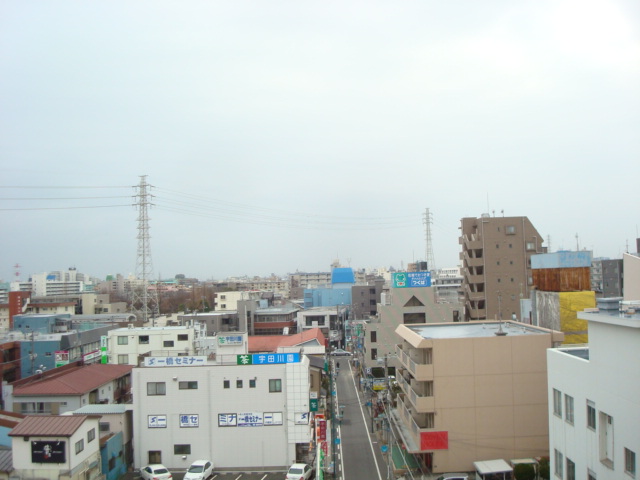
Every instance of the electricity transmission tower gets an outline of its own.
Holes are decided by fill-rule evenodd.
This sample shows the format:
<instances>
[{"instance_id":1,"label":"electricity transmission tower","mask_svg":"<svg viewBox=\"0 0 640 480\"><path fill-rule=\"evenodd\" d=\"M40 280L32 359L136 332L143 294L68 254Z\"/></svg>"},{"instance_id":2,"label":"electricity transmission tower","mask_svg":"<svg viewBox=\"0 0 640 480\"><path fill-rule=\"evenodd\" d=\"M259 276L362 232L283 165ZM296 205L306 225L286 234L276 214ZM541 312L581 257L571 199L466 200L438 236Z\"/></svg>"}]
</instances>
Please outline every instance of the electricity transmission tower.
<instances>
[{"instance_id":1,"label":"electricity transmission tower","mask_svg":"<svg viewBox=\"0 0 640 480\"><path fill-rule=\"evenodd\" d=\"M436 268L434 256L432 243L431 226L433 219L432 215L429 208L426 208L423 219L423 223L425 224L425 241L426 245L425 252L425 259L427 263L427 269L432 272L434 272Z\"/></svg>"},{"instance_id":2,"label":"electricity transmission tower","mask_svg":"<svg viewBox=\"0 0 640 480\"><path fill-rule=\"evenodd\" d=\"M140 182L136 189L134 205L138 208L138 233L137 237L138 241L137 252L136 269L135 273L136 279L136 285L131 288L131 309L137 315L138 319L142 319L146 323L150 318L153 319L153 326L155 326L155 318L158 314L158 304L157 287L149 292L149 281L153 274L152 260L150 244L149 223L148 209L152 205L151 201L153 197L149 192L151 186L146 181L146 175L140 177Z\"/></svg>"}]
</instances>

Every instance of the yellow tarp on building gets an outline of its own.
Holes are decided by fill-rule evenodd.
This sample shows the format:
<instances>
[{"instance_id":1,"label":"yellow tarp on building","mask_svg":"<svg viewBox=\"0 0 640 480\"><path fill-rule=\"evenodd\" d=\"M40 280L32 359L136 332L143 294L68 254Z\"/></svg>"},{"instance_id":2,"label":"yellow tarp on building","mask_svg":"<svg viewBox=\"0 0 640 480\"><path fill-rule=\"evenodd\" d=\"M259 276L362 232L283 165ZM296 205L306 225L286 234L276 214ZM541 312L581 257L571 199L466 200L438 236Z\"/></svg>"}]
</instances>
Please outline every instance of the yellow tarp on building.
<instances>
[{"instance_id":1,"label":"yellow tarp on building","mask_svg":"<svg viewBox=\"0 0 640 480\"><path fill-rule=\"evenodd\" d=\"M596 307L595 291L581 291L579 292L559 292L560 318L560 325L561 329L565 334L564 344L583 344L588 343L588 322L577 318L577 313L586 309Z\"/></svg>"}]
</instances>

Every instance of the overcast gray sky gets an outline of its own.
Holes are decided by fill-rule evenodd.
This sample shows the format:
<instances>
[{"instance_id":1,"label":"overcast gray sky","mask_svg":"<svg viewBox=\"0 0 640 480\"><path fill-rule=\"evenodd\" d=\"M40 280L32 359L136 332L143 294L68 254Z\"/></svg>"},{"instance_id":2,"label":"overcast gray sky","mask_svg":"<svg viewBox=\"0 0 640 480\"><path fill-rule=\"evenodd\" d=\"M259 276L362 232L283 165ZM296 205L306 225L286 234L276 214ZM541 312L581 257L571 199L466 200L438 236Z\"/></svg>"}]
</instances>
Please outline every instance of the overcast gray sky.
<instances>
[{"instance_id":1,"label":"overcast gray sky","mask_svg":"<svg viewBox=\"0 0 640 480\"><path fill-rule=\"evenodd\" d=\"M149 218L154 276L171 277L178 273L203 279L300 271L327 271L334 258L353 267L401 266L425 256L424 210L431 210L433 247L437 268L458 264L460 218L495 211L495 215L528 216L553 249L587 248L597 256L619 258L628 246L633 252L638 231L640 163L640 5L636 0L340 1L46 1L0 0L0 218L1 223L0 279L15 279L13 265L20 264L22 275L72 267L94 276L135 272L137 245L137 211L131 207L133 188L145 174L155 196Z\"/></svg>"}]
</instances>

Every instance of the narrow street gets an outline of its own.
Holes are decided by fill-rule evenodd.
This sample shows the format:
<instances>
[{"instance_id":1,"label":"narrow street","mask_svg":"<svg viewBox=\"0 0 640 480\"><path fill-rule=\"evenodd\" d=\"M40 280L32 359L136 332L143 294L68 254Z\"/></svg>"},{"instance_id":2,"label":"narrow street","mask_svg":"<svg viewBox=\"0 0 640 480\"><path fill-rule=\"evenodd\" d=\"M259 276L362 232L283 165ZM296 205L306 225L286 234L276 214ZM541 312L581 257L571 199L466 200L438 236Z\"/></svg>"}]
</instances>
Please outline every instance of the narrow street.
<instances>
[{"instance_id":1,"label":"narrow street","mask_svg":"<svg viewBox=\"0 0 640 480\"><path fill-rule=\"evenodd\" d=\"M349 359L343 358L334 360L334 366L338 361L341 367L336 381L337 401L339 408L343 413L341 423L337 428L337 435L340 440L336 453L336 478L343 480L357 480L361 479L376 480L388 479L387 467L380 446L371 432L372 423L366 404L369 398L365 398L356 386L354 372Z\"/></svg>"}]
</instances>

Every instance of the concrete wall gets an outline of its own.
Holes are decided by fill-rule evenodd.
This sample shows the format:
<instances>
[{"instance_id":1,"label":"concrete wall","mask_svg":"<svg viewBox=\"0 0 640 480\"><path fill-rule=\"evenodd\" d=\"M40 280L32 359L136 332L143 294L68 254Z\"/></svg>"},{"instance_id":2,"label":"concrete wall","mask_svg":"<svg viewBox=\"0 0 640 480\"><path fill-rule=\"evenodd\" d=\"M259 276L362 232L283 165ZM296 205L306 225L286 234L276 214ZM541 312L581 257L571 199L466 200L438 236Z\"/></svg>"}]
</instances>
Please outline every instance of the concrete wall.
<instances>
[{"instance_id":1,"label":"concrete wall","mask_svg":"<svg viewBox=\"0 0 640 480\"><path fill-rule=\"evenodd\" d=\"M193 461L201 458L213 460L215 469L253 469L284 468L295 461L296 443L308 444L313 439L310 424L295 424L296 414L309 413L309 360L305 356L300 363L247 366L232 365L188 367L133 368L134 423L134 463L137 468L148 463L150 451L161 451L161 462L170 468L184 469ZM219 426L219 414L281 412L284 422L280 425L248 427ZM184 414L199 415L199 426L195 428L180 428L179 417ZM147 395L147 382L166 382L166 395ZM167 415L167 428L149 428L148 415ZM184 456L174 454L175 444L191 444L191 454ZM269 379L282 379L282 392L269 392ZM198 381L198 389L178 390L179 381ZM250 379L256 379L256 388L250 388ZM237 379L243 381L243 388L236 388ZM230 381L230 388L224 388L224 380Z\"/></svg>"}]
</instances>

